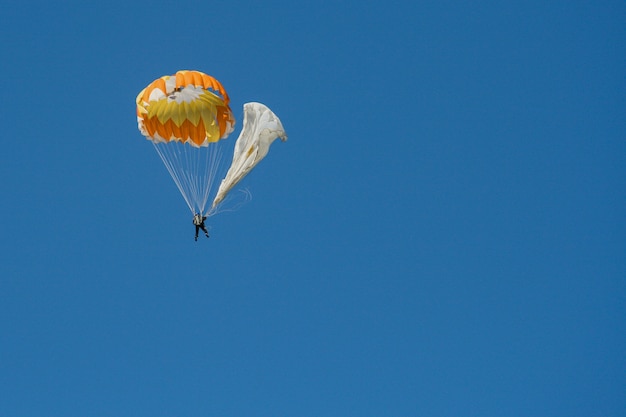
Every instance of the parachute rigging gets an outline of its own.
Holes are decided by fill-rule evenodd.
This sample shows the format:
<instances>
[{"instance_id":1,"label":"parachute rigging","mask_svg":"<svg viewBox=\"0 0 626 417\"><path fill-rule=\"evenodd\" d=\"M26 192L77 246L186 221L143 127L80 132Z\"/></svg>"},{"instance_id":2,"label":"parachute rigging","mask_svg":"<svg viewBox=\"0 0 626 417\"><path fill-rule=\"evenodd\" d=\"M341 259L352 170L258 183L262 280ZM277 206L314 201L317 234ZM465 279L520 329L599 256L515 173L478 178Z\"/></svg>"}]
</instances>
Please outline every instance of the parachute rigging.
<instances>
[{"instance_id":1,"label":"parachute rigging","mask_svg":"<svg viewBox=\"0 0 626 417\"><path fill-rule=\"evenodd\" d=\"M204 213L215 181L220 172L224 171L223 165L225 144L221 141L210 146L195 148L183 143L159 143L153 142L154 147L185 201L192 214L199 213Z\"/></svg>"}]
</instances>

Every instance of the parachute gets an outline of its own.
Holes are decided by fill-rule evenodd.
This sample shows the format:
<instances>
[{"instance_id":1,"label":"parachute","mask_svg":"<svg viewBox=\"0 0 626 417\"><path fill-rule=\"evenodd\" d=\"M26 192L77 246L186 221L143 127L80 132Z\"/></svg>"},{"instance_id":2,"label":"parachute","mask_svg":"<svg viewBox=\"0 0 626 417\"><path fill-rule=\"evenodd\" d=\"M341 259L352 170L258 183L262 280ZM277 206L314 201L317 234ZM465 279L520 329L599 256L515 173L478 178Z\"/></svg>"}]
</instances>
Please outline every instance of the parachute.
<instances>
[{"instance_id":1,"label":"parachute","mask_svg":"<svg viewBox=\"0 0 626 417\"><path fill-rule=\"evenodd\" d=\"M260 103L253 102L244 104L244 117L243 128L235 145L232 163L225 177L222 181L211 207L216 207L224 198L228 192L260 162L268 154L270 145L275 139L280 138L283 142L288 139L280 120L268 107Z\"/></svg>"},{"instance_id":2,"label":"parachute","mask_svg":"<svg viewBox=\"0 0 626 417\"><path fill-rule=\"evenodd\" d=\"M154 81L138 94L136 101L138 129L153 145L179 190L191 212L209 215L215 214L228 193L268 152L270 145L277 137L284 141L287 137L279 119L271 110L261 103L245 103L244 108L244 119L242 131L237 139L231 167L222 181L210 207L207 206L214 182L217 177L224 159L226 138L232 133L236 122L229 105L229 96L220 82L211 76L198 71L182 70L171 76L164 76Z\"/></svg>"}]
</instances>

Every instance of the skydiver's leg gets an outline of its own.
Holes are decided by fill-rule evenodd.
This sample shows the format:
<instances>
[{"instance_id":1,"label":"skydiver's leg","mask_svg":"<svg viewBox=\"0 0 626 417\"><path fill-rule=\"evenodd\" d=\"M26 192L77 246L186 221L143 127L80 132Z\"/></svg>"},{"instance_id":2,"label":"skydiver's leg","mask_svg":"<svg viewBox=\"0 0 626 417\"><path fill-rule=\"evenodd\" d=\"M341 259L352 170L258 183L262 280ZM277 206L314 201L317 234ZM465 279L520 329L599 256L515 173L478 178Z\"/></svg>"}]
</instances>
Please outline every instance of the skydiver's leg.
<instances>
[{"instance_id":1,"label":"skydiver's leg","mask_svg":"<svg viewBox=\"0 0 626 417\"><path fill-rule=\"evenodd\" d=\"M204 232L207 238L208 236L209 238L209 234L206 228L206 226L202 225L202 227L201 225L202 229Z\"/></svg>"},{"instance_id":2,"label":"skydiver's leg","mask_svg":"<svg viewBox=\"0 0 626 417\"><path fill-rule=\"evenodd\" d=\"M195 227L195 240L197 241L199 231L199 227L197 224Z\"/></svg>"}]
</instances>

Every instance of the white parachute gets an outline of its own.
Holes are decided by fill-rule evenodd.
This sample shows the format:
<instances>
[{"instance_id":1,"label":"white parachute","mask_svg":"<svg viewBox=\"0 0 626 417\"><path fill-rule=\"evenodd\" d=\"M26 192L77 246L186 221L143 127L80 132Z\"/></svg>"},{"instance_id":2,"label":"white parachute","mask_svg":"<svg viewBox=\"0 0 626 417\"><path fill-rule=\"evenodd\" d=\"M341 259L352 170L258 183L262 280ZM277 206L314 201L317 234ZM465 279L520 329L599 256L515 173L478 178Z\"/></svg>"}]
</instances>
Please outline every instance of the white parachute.
<instances>
[{"instance_id":1,"label":"white parachute","mask_svg":"<svg viewBox=\"0 0 626 417\"><path fill-rule=\"evenodd\" d=\"M287 141L287 136L280 120L268 107L260 103L252 102L244 104L244 118L242 130L236 142L231 165L220 185L212 205L212 209L218 206L223 200L229 191L240 181L266 156L273 141L279 138L283 141Z\"/></svg>"}]
</instances>

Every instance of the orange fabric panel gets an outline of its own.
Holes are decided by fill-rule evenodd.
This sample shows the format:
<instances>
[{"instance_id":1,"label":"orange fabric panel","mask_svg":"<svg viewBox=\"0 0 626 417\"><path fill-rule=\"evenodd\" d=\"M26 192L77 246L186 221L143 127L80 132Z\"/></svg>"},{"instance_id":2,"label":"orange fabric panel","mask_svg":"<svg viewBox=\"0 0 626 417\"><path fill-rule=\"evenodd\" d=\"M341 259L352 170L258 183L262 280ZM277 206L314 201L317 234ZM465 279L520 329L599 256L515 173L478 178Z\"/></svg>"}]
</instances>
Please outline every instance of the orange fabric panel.
<instances>
[{"instance_id":1,"label":"orange fabric panel","mask_svg":"<svg viewBox=\"0 0 626 417\"><path fill-rule=\"evenodd\" d=\"M182 138L182 133L180 127L178 126L170 119L168 122L170 125L171 130L173 135L174 136L178 138Z\"/></svg>"},{"instance_id":2,"label":"orange fabric panel","mask_svg":"<svg viewBox=\"0 0 626 417\"><path fill-rule=\"evenodd\" d=\"M159 89L165 93L166 93L165 79L162 77L152 82L145 90L142 98L144 102L149 102L149 97L153 90L155 89Z\"/></svg>"},{"instance_id":3,"label":"orange fabric panel","mask_svg":"<svg viewBox=\"0 0 626 417\"><path fill-rule=\"evenodd\" d=\"M175 74L176 82L176 87L183 87L187 85L186 82L185 78L184 73L183 71L179 71Z\"/></svg>"}]
</instances>

